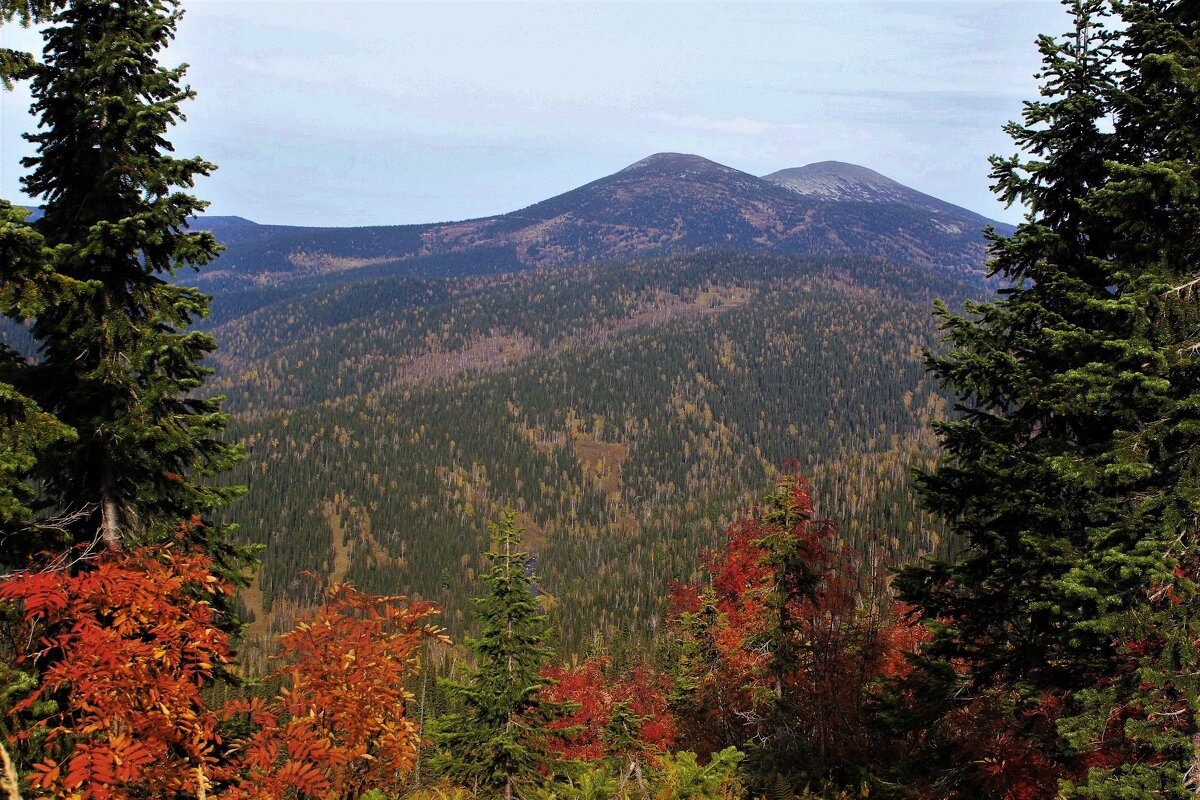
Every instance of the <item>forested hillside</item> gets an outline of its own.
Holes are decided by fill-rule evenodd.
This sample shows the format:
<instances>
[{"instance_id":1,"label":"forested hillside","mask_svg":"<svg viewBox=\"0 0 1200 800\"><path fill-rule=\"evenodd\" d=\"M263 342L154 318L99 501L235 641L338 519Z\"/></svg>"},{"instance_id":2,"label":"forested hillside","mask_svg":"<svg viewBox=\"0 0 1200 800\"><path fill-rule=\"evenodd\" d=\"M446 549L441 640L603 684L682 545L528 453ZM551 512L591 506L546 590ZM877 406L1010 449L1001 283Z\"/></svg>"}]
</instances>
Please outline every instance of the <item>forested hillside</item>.
<instances>
[{"instance_id":1,"label":"forested hillside","mask_svg":"<svg viewBox=\"0 0 1200 800\"><path fill-rule=\"evenodd\" d=\"M483 525L509 503L516 506L566 648L577 651L594 634L631 633L645 640L662 619L667 583L692 578L700 549L717 545L725 526L787 460L814 478L819 512L847 521L846 533L858 545L877 532L884 550L899 563L946 545L905 490L911 466L928 461L934 447L928 423L946 413L946 401L923 376L922 351L935 337L929 310L935 297L957 303L982 287L879 260L709 254L459 280L401 278L366 281L278 303L215 329L222 346L214 387L227 395L235 435L248 446L248 459L236 474L254 497L229 512L247 540L266 544L262 572L247 600L259 633L288 623L316 588L300 574L309 569L375 591L406 591L444 605L451 633L461 633L481 557Z\"/></svg>"}]
</instances>

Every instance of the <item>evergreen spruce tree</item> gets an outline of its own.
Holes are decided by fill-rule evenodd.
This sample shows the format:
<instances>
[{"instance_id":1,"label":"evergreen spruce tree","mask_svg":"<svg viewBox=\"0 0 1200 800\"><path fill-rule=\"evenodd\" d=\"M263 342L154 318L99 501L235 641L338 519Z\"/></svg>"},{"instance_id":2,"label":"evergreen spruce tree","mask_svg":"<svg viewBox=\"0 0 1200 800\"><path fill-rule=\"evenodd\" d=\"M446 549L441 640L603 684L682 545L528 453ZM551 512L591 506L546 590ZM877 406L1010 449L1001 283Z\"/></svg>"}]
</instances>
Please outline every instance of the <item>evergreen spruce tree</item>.
<instances>
[{"instance_id":1,"label":"evergreen spruce tree","mask_svg":"<svg viewBox=\"0 0 1200 800\"><path fill-rule=\"evenodd\" d=\"M1200 786L1197 713L1200 709L1200 622L1197 618L1200 521L1200 248L1200 9L1193 3L1145 0L1112 4L1123 23L1117 93L1112 98L1113 131L1122 149L1112 167L1112 179L1088 198L1088 211L1115 233L1108 261L1114 273L1114 292L1126 297L1128 328L1140 351L1129 358L1130 370L1141 359L1139 380L1126 390L1127 420L1115 436L1107 471L1123 479L1124 503L1068 579L1083 598L1133 597L1133 603L1107 601L1091 628L1121 645L1109 679L1079 692L1060 728L1077 751L1117 734L1128 756L1112 769L1091 769L1071 780L1065 796L1084 798L1147 797L1194 797Z\"/></svg>"},{"instance_id":2,"label":"evergreen spruce tree","mask_svg":"<svg viewBox=\"0 0 1200 800\"><path fill-rule=\"evenodd\" d=\"M627 700L614 703L602 733L602 740L608 754L607 759L618 778L616 789L611 796L615 798L625 798L630 796L626 786L632 777L641 797L648 798L643 767L646 747L641 735L642 727L650 718L636 715Z\"/></svg>"},{"instance_id":3,"label":"evergreen spruce tree","mask_svg":"<svg viewBox=\"0 0 1200 800\"><path fill-rule=\"evenodd\" d=\"M110 549L163 537L190 520L194 538L207 547L227 577L240 573L244 555L207 516L241 492L238 488L215 485L207 479L238 462L240 449L221 440L226 421L217 399L198 396L208 370L201 362L215 347L212 337L187 328L208 312L208 297L169 280L181 268L200 268L216 255L218 247L210 233L188 231L189 221L207 205L185 191L214 168L200 158L175 158L165 133L182 117L179 105L193 94L180 84L185 68L164 69L157 59L173 36L179 13L176 0L78 1L57 6L45 35L44 63L32 67L33 112L41 118L38 131L27 136L38 152L23 162L31 171L22 182L28 194L44 202L44 216L32 226L42 242L54 289L33 316L31 330L40 352L37 365L16 375L15 389L77 433L52 445L36 471L46 505L79 513L56 547L99 537Z\"/></svg>"},{"instance_id":4,"label":"evergreen spruce tree","mask_svg":"<svg viewBox=\"0 0 1200 800\"><path fill-rule=\"evenodd\" d=\"M454 711L438 720L435 739L440 751L434 762L436 768L485 797L503 796L507 800L520 795L523 788L557 767L557 761L549 749L547 724L567 713L570 705L547 702L539 694L548 683L539 673L552 654L545 642L546 617L539 613L533 591L534 578L526 572L527 555L520 550L521 529L517 523L515 511L508 509L490 528L494 548L487 554L493 566L484 578L489 594L477 600L476 616L480 626L480 637L466 640L477 661L463 682L444 681Z\"/></svg>"},{"instance_id":5,"label":"evergreen spruce tree","mask_svg":"<svg viewBox=\"0 0 1200 800\"><path fill-rule=\"evenodd\" d=\"M1109 4L1100 0L1072 0L1073 33L1060 40L1041 37L1043 100L1027 103L1023 122L1007 129L1028 158L993 159L993 175L1001 198L1026 204L1029 216L1011 238L992 237L993 271L1009 283L996 302L973 305L962 315L939 308L950 352L930 359L931 370L960 397L960 419L938 425L947 459L918 482L927 506L948 519L966 549L960 561L907 568L897 581L903 596L922 610L934 635L910 689L946 712L991 692L1006 699L1013 726L1053 769L1071 798L1194 797L1185 779L1194 758L1197 628L1194 618L1200 420L1196 301L1186 286L1196 277L1200 200L1197 188L1196 21L1186 2L1117 3L1120 24L1108 26ZM1031 729L1049 713L1056 721L1053 745ZM964 794L987 796L978 785Z\"/></svg>"},{"instance_id":6,"label":"evergreen spruce tree","mask_svg":"<svg viewBox=\"0 0 1200 800\"><path fill-rule=\"evenodd\" d=\"M0 343L0 534L8 546L26 549L29 542L39 538L29 505L36 497L29 478L48 445L72 436L73 432L14 386L23 382L29 366L25 358L8 345ZM16 320L28 319L40 312L60 281L49 267L50 254L42 237L24 222L29 212L0 199L0 314ZM49 2L0 0L0 26L15 22L24 27L45 19L52 9ZM0 47L0 85L11 90L15 81L30 77L35 63L32 54Z\"/></svg>"}]
</instances>

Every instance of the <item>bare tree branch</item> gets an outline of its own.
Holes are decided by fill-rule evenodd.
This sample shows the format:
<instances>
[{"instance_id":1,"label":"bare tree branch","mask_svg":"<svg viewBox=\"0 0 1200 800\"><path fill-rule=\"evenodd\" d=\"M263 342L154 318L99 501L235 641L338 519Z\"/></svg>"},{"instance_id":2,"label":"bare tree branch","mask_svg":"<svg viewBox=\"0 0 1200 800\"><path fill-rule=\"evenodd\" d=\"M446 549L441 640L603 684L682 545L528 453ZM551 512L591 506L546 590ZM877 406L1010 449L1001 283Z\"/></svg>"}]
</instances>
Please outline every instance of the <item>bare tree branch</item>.
<instances>
[{"instance_id":1,"label":"bare tree branch","mask_svg":"<svg viewBox=\"0 0 1200 800\"><path fill-rule=\"evenodd\" d=\"M98 531L91 541L50 556L47 560L33 568L17 570L6 573L0 573L0 580L6 580L20 575L68 570L79 564L97 557L103 541L102 531ZM95 506L89 504L46 519L30 521L3 539L7 539L14 535L54 533L65 535L74 524L89 517L94 512Z\"/></svg>"},{"instance_id":2,"label":"bare tree branch","mask_svg":"<svg viewBox=\"0 0 1200 800\"><path fill-rule=\"evenodd\" d=\"M1164 293L1164 297L1173 294L1183 294L1188 290L1200 284L1200 276L1199 276L1181 285L1173 287Z\"/></svg>"}]
</instances>

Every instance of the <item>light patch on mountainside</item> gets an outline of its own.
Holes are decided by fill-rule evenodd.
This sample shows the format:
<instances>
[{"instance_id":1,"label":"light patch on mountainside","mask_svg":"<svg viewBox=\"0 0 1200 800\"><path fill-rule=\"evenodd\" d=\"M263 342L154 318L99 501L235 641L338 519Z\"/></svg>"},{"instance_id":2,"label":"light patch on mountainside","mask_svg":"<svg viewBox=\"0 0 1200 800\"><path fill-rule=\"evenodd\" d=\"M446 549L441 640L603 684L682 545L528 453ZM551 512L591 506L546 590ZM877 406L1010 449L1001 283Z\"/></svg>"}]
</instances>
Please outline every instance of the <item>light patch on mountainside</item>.
<instances>
[{"instance_id":1,"label":"light patch on mountainside","mask_svg":"<svg viewBox=\"0 0 1200 800\"><path fill-rule=\"evenodd\" d=\"M630 455L630 446L625 443L602 441L599 432L604 428L602 417L593 417L590 422L577 416L574 408L568 408L565 430L548 431L538 426L530 426L519 408L510 402L508 412L517 419L516 430L540 452L548 452L569 446L578 461L585 478L619 508L625 508L621 468ZM641 528L637 516L627 510L614 514L612 529L626 533L636 533Z\"/></svg>"},{"instance_id":2,"label":"light patch on mountainside","mask_svg":"<svg viewBox=\"0 0 1200 800\"><path fill-rule=\"evenodd\" d=\"M287 255L287 260L297 268L292 277L327 274L333 272L338 272L376 265L396 260L396 256L382 256L366 258L358 257L338 256L321 252L295 251Z\"/></svg>"},{"instance_id":3,"label":"light patch on mountainside","mask_svg":"<svg viewBox=\"0 0 1200 800\"><path fill-rule=\"evenodd\" d=\"M334 558L327 581L332 585L344 582L352 562L360 549L365 551L378 568L390 567L402 570L407 565L404 556L392 556L387 549L372 533L371 518L366 509L351 503L336 494L334 500L322 503L322 514L331 528Z\"/></svg>"},{"instance_id":4,"label":"light patch on mountainside","mask_svg":"<svg viewBox=\"0 0 1200 800\"><path fill-rule=\"evenodd\" d=\"M426 255L437 252L461 250L487 240L486 231L496 223L494 217L432 226L421 234L423 245L418 255Z\"/></svg>"},{"instance_id":5,"label":"light patch on mountainside","mask_svg":"<svg viewBox=\"0 0 1200 800\"><path fill-rule=\"evenodd\" d=\"M625 444L601 441L585 433L578 433L571 437L572 449L586 478L590 480L618 507L625 508L621 469L630 452L629 446ZM614 515L611 528L622 533L637 533L641 527L637 516L626 509L623 513L619 512Z\"/></svg>"},{"instance_id":6,"label":"light patch on mountainside","mask_svg":"<svg viewBox=\"0 0 1200 800\"><path fill-rule=\"evenodd\" d=\"M255 271L244 274L242 270L220 269L221 260L214 263L219 266L206 267L202 273L206 285L240 277L244 278L249 285L255 287L270 287L281 286L301 278L353 271L362 268L401 260L404 255L385 255L370 257L341 256L323 252L293 251L283 257L293 267L285 271Z\"/></svg>"},{"instance_id":7,"label":"light patch on mountainside","mask_svg":"<svg viewBox=\"0 0 1200 800\"><path fill-rule=\"evenodd\" d=\"M349 540L348 527L340 511L330 502L325 502L322 507L323 515L331 531L331 541L333 552L333 559L328 577L330 585L337 585L343 583L349 570L352 555Z\"/></svg>"},{"instance_id":8,"label":"light patch on mountainside","mask_svg":"<svg viewBox=\"0 0 1200 800\"><path fill-rule=\"evenodd\" d=\"M498 370L524 359L537 350L536 342L520 333L504 335L499 334L478 336L466 347L453 350L432 349L423 353L402 358L397 363L390 379L381 387L381 391L401 386L426 384L446 380L471 371L489 372Z\"/></svg>"},{"instance_id":9,"label":"light patch on mountainside","mask_svg":"<svg viewBox=\"0 0 1200 800\"><path fill-rule=\"evenodd\" d=\"M393 367L390 378L383 381L373 396L401 387L424 385L449 380L471 372L485 373L498 371L518 363L543 350L534 339L520 332L476 336L466 347L447 350L435 346L423 352L401 358ZM684 317L713 315L744 306L751 301L753 293L747 286L708 286L685 297L660 289L641 298L626 317L605 320L587 330L561 339L548 348L550 353L572 348L599 346L617 336L641 327L663 325Z\"/></svg>"},{"instance_id":10,"label":"light patch on mountainside","mask_svg":"<svg viewBox=\"0 0 1200 800\"><path fill-rule=\"evenodd\" d=\"M249 585L242 589L239 596L245 608L253 615L253 619L247 627L244 633L244 638L248 641L257 641L265 639L270 634L273 617L265 608L265 600L261 585L262 571L260 567L255 573L253 578Z\"/></svg>"},{"instance_id":11,"label":"light patch on mountainside","mask_svg":"<svg viewBox=\"0 0 1200 800\"><path fill-rule=\"evenodd\" d=\"M572 449L582 468L608 496L618 494L621 488L621 467L629 454L629 448L623 444L600 441L586 434L578 434L572 438Z\"/></svg>"},{"instance_id":12,"label":"light patch on mountainside","mask_svg":"<svg viewBox=\"0 0 1200 800\"><path fill-rule=\"evenodd\" d=\"M687 298L666 290L657 290L643 297L628 317L612 320L608 320L579 335L570 337L562 341L562 346L597 346L605 343L613 336L644 326L663 325L681 318L693 316L710 316L744 306L750 302L754 292L749 288L735 285L704 287Z\"/></svg>"},{"instance_id":13,"label":"light patch on mountainside","mask_svg":"<svg viewBox=\"0 0 1200 800\"><path fill-rule=\"evenodd\" d=\"M931 217L932 224L938 229L945 233L956 235L962 233L963 229L959 224L951 222L943 222L935 217Z\"/></svg>"},{"instance_id":14,"label":"light patch on mountainside","mask_svg":"<svg viewBox=\"0 0 1200 800\"><path fill-rule=\"evenodd\" d=\"M481 522L497 519L508 504L508 499L500 496L493 488L485 465L473 463L468 467L455 463L447 467L439 467L434 471L444 485L453 505L460 514L467 518L478 518ZM528 554L537 555L548 543L548 531L539 525L528 509L518 506L516 521L522 530L521 547Z\"/></svg>"},{"instance_id":15,"label":"light patch on mountainside","mask_svg":"<svg viewBox=\"0 0 1200 800\"><path fill-rule=\"evenodd\" d=\"M525 264L556 263L570 260L572 254L568 248L561 244L553 243L553 236L574 222L573 216L568 213L551 218L526 227L519 230L507 238L516 245L518 260Z\"/></svg>"}]
</instances>

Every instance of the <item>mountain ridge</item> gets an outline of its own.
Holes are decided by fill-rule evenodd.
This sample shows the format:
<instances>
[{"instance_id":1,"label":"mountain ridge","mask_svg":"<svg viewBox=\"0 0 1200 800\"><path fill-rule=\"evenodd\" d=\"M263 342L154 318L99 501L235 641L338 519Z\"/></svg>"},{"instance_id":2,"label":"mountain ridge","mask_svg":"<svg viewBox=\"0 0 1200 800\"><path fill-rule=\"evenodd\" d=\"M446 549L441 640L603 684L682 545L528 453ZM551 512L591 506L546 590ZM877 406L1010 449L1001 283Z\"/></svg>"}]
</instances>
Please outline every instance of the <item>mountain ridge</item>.
<instances>
[{"instance_id":1,"label":"mountain ridge","mask_svg":"<svg viewBox=\"0 0 1200 800\"><path fill-rule=\"evenodd\" d=\"M820 162L759 177L693 154L658 152L582 186L508 213L461 221L411 225L325 228L255 224L237 217L202 219L228 249L198 281L208 291L282 285L296 280L349 278L365 268L379 274L442 276L495 274L531 268L713 250L878 257L946 273L980 277L987 257L982 228L992 224L1003 232L1012 228L908 187L863 167L835 162Z\"/></svg>"}]
</instances>

